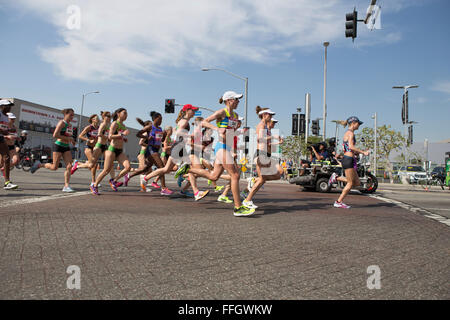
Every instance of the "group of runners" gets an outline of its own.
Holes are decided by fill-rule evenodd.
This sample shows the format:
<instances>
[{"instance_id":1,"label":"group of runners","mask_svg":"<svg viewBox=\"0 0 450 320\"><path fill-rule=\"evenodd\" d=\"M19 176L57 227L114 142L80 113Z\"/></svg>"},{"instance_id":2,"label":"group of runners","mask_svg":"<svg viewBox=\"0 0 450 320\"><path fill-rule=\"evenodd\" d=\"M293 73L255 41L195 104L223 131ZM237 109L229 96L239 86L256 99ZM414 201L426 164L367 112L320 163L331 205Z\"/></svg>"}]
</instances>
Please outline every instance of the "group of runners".
<instances>
[{"instance_id":1,"label":"group of runners","mask_svg":"<svg viewBox=\"0 0 450 320\"><path fill-rule=\"evenodd\" d=\"M137 118L142 128L137 134L141 148L138 156L139 167L133 171L127 155L122 151L130 136L130 132L125 125L128 115L126 108L119 108L112 113L108 111L102 111L100 116L92 115L89 119L89 123L78 136L86 145L84 152L87 158L87 162L73 161L71 149L76 143L71 122L74 117L74 110L69 108L62 110L64 118L58 122L53 134L55 140L53 152L52 163L35 162L29 171L33 174L40 169L57 170L61 159L65 161L64 183L63 192L75 192L70 186L70 177L80 168L88 168L91 173L90 191L94 196L100 195L99 189L101 181L110 174L109 185L116 192L121 185L127 186L131 178L140 176L140 189L144 192L160 189L160 195L169 196L174 192L167 187L165 177L173 171L182 195L199 201L208 194L210 190L200 190L196 180L204 177L219 195L216 201L234 204L233 215L238 216L251 216L258 207L253 202L254 196L267 181L280 179L284 171L277 160L272 157L272 147L283 142L283 137L272 134L272 130L278 121L272 117L276 114L269 108L256 107L256 113L260 120L256 127L257 147L254 156L257 177L250 178L247 187L241 191L239 186L241 167L237 159L239 138L248 134L247 128L241 129L243 118L239 117L236 110L243 95L232 91L226 91L218 101L225 106L206 118L196 117L192 131L190 123L198 108L190 104L184 105L177 117L175 130L171 126L161 127L163 119L161 114L152 110L150 114L151 120L144 121ZM10 180L9 174L12 162L9 144L17 138L17 132L10 114L13 103L3 98L0 102L0 154L6 190L18 188ZM332 176L329 183L335 183L337 179L346 179L347 185L338 201L334 202L335 207L350 208L341 202L352 186L358 185L358 178L352 164L344 158L343 165L347 178ZM356 116L348 119L349 129L344 138L345 157L353 158L356 153L367 153L355 148L354 132L362 122ZM113 167L115 160L124 168L116 175ZM104 162L102 171L97 175L98 161L103 156ZM216 185L219 178L227 182L225 186ZM218 141L214 144L213 132L217 131ZM228 197L230 190L233 201ZM216 158L211 161L213 152Z\"/></svg>"}]
</instances>

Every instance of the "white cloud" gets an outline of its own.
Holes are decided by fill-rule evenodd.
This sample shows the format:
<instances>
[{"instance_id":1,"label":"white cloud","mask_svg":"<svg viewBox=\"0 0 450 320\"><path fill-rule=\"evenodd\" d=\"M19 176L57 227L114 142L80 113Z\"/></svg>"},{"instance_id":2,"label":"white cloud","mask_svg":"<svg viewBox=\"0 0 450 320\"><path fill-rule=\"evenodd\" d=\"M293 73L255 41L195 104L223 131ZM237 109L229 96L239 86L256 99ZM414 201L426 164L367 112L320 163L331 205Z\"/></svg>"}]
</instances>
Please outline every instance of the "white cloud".
<instances>
[{"instance_id":1,"label":"white cloud","mask_svg":"<svg viewBox=\"0 0 450 320\"><path fill-rule=\"evenodd\" d=\"M431 88L432 90L448 94L450 94L450 81L437 81L439 82L435 82Z\"/></svg>"},{"instance_id":2,"label":"white cloud","mask_svg":"<svg viewBox=\"0 0 450 320\"><path fill-rule=\"evenodd\" d=\"M167 67L214 65L223 66L234 61L247 61L265 63L289 58L295 50L315 47L320 48L323 41L345 41L344 32L345 13L352 11L345 0L329 0L325 1L309 0L165 0L131 0L125 1L97 0L93 1L83 0L17 0L16 5L29 10L45 19L56 28L63 41L59 45L51 47L41 47L39 51L43 59L53 65L58 73L65 78L87 81L135 81L147 74L157 75ZM65 26L69 16L66 11L67 7L74 4L81 8L81 30L70 30ZM392 43L400 40L400 35L394 33L382 38L384 42Z\"/></svg>"}]
</instances>

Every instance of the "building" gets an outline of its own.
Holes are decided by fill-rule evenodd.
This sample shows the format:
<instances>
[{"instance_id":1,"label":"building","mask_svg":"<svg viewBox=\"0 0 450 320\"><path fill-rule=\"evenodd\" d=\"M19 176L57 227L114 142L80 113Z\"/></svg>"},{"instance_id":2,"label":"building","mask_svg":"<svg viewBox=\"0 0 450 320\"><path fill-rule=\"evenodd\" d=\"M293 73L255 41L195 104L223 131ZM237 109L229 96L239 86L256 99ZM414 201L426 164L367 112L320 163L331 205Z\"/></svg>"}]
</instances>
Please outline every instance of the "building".
<instances>
[{"instance_id":1,"label":"building","mask_svg":"<svg viewBox=\"0 0 450 320\"><path fill-rule=\"evenodd\" d=\"M15 98L6 98L14 102L11 112L15 114L16 118L16 126L19 132L26 130L28 131L28 138L24 146L36 150L43 150L50 156L53 149L54 140L53 133L58 121L64 119L60 109L50 107L19 99ZM138 130L133 128L128 128L130 131L129 139L124 148L124 152L132 162L137 162L137 156L140 149L139 140L136 136ZM75 128L78 128L79 115L76 113L71 125ZM83 116L81 121L80 132L88 123L88 117ZM81 159L86 159L84 152L84 141L80 140L81 144ZM78 158L74 149L71 156Z\"/></svg>"}]
</instances>

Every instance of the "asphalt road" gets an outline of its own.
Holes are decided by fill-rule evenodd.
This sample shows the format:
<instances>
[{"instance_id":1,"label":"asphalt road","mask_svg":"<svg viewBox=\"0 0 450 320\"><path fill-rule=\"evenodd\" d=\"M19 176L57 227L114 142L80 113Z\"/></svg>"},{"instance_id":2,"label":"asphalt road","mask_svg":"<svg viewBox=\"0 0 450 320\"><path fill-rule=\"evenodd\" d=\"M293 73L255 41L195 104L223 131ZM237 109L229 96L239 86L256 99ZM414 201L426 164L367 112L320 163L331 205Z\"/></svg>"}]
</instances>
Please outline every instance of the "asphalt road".
<instances>
[{"instance_id":1,"label":"asphalt road","mask_svg":"<svg viewBox=\"0 0 450 320\"><path fill-rule=\"evenodd\" d=\"M21 186L20 191L0 192L0 299L450 299L450 257L450 231L449 226L391 203L352 193L345 202L353 206L351 210L332 208L337 193L325 194L303 192L299 186L269 183L253 200L260 207L253 217L239 218L232 215L232 206L216 202L217 194L212 193L200 202L176 196L166 198L157 192L141 193L137 187L138 179L118 192L113 192L106 183L101 196L94 196L86 192L90 181L86 172L77 172L71 183L77 193L67 196L61 194L63 171L51 172L40 170L34 175L16 171L12 173L13 181ZM69 266L78 266L81 273L81 289L68 289L67 281L70 276L66 271ZM368 289L369 266L377 266L380 271L380 289ZM174 181L170 180L169 186L175 188Z\"/></svg>"}]
</instances>

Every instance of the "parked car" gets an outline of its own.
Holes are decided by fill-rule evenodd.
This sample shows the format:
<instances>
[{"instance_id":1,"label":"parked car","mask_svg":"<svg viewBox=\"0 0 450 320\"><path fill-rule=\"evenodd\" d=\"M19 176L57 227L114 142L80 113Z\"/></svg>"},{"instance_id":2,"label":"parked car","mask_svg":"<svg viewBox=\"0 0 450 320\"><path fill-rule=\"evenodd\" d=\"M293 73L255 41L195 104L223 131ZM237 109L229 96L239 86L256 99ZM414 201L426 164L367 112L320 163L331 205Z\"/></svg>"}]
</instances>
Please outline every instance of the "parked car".
<instances>
[{"instance_id":1,"label":"parked car","mask_svg":"<svg viewBox=\"0 0 450 320\"><path fill-rule=\"evenodd\" d=\"M399 169L398 174L398 175L401 181L404 178L406 178L408 182L413 184L418 183L421 181L425 181L427 179L427 175L425 170L422 166L414 165L409 165L407 166L403 166Z\"/></svg>"}]
</instances>

